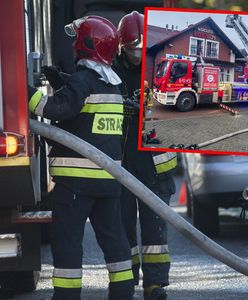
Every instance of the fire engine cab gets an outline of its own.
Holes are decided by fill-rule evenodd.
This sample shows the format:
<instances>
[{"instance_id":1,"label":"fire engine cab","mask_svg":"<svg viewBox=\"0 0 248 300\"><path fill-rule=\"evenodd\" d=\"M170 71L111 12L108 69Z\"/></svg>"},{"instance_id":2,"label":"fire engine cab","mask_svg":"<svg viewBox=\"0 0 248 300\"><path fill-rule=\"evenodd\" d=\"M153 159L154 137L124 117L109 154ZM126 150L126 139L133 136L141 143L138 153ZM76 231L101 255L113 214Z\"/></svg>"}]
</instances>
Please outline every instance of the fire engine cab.
<instances>
[{"instance_id":1,"label":"fire engine cab","mask_svg":"<svg viewBox=\"0 0 248 300\"><path fill-rule=\"evenodd\" d=\"M166 55L166 58L159 64L154 83L155 87L155 97L160 104L169 105L176 105L177 109L183 112L192 110L198 103L209 103L218 102L218 100L221 95L218 87L219 77L219 68L209 64L198 63L196 58L179 55Z\"/></svg>"}]
</instances>

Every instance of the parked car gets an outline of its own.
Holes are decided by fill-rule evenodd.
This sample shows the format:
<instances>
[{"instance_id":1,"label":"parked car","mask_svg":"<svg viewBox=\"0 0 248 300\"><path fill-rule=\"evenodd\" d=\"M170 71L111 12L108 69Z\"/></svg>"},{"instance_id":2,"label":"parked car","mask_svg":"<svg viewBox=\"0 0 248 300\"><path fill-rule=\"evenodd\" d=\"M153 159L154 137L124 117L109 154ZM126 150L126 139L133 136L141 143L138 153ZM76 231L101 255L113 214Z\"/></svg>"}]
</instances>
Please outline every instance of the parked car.
<instances>
[{"instance_id":1,"label":"parked car","mask_svg":"<svg viewBox=\"0 0 248 300\"><path fill-rule=\"evenodd\" d=\"M182 153L182 161L187 189L187 207L188 215L192 217L192 221L194 226L207 235L212 236L217 236L219 232L219 221L218 208L220 207L227 208L241 206L242 193L244 189L248 184L248 156L228 155L210 155L195 153Z\"/></svg>"}]
</instances>

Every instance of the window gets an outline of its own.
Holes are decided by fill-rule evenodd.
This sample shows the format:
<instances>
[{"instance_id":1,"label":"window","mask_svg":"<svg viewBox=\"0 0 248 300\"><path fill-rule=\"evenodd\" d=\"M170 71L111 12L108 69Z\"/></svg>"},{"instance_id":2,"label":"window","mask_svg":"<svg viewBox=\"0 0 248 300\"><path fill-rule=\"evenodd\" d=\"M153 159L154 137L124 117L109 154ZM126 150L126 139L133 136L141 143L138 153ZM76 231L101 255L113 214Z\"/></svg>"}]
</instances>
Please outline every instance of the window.
<instances>
[{"instance_id":1,"label":"window","mask_svg":"<svg viewBox=\"0 0 248 300\"><path fill-rule=\"evenodd\" d=\"M224 82L225 80L225 70L226 69L222 68L220 70L220 82Z\"/></svg>"},{"instance_id":2,"label":"window","mask_svg":"<svg viewBox=\"0 0 248 300\"><path fill-rule=\"evenodd\" d=\"M187 74L188 66L188 64L186 63L177 62L173 63L171 71L171 76L176 79L184 76Z\"/></svg>"},{"instance_id":3,"label":"window","mask_svg":"<svg viewBox=\"0 0 248 300\"><path fill-rule=\"evenodd\" d=\"M206 55L204 56L208 57L213 58L218 58L219 56L219 42L212 41L206 40Z\"/></svg>"},{"instance_id":4,"label":"window","mask_svg":"<svg viewBox=\"0 0 248 300\"><path fill-rule=\"evenodd\" d=\"M166 61L164 61L158 65L158 68L156 76L158 78L160 78L166 74L168 62Z\"/></svg>"},{"instance_id":5,"label":"window","mask_svg":"<svg viewBox=\"0 0 248 300\"><path fill-rule=\"evenodd\" d=\"M229 82L231 77L230 70L231 69L227 69L226 72L226 81Z\"/></svg>"},{"instance_id":6,"label":"window","mask_svg":"<svg viewBox=\"0 0 248 300\"><path fill-rule=\"evenodd\" d=\"M220 71L220 81L223 82L228 82L232 81L231 76L231 70L228 68L221 68Z\"/></svg>"},{"instance_id":7,"label":"window","mask_svg":"<svg viewBox=\"0 0 248 300\"><path fill-rule=\"evenodd\" d=\"M189 55L194 55L203 56L204 54L204 40L202 39L191 37L190 38Z\"/></svg>"}]
</instances>

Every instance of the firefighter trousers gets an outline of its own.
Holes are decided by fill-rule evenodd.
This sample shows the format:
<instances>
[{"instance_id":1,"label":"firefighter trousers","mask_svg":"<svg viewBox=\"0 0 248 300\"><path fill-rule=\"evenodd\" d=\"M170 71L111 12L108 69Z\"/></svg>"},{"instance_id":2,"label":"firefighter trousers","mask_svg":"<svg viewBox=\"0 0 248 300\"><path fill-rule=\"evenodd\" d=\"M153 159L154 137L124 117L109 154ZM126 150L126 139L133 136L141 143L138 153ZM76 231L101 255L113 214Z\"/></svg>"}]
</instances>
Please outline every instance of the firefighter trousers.
<instances>
[{"instance_id":1,"label":"firefighter trousers","mask_svg":"<svg viewBox=\"0 0 248 300\"><path fill-rule=\"evenodd\" d=\"M79 195L69 190L60 184L56 184L52 197L53 205L52 238L52 248L54 268L53 277L54 295L52 300L80 300L82 284L82 263L83 251L82 242L84 233L84 229L87 218L89 217L96 236L97 241L103 252L109 274L109 299L114 300L124 300L132 299L134 288L130 248L121 221L119 198L95 198L91 196Z\"/></svg>"},{"instance_id":2,"label":"firefighter trousers","mask_svg":"<svg viewBox=\"0 0 248 300\"><path fill-rule=\"evenodd\" d=\"M167 242L167 226L165 222L144 203L136 198L137 197L124 187L123 187L121 199L122 215L123 222L130 245L132 254L132 258L133 272L135 281L135 285L139 285L139 270L141 265L143 276L143 288L153 285L168 286L169 280L170 259ZM137 212L138 212L141 234L141 255L138 247L137 230ZM170 196L159 194L155 186L154 189L150 187L165 203L169 204Z\"/></svg>"}]
</instances>

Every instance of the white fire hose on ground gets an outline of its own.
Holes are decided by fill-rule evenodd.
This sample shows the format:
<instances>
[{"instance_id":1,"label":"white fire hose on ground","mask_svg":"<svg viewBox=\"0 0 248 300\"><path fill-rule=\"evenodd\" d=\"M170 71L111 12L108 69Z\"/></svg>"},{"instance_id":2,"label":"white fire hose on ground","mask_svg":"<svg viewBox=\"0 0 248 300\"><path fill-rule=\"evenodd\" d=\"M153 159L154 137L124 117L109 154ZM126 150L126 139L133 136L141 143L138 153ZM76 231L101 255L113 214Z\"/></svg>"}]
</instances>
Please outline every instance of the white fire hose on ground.
<instances>
[{"instance_id":1,"label":"white fire hose on ground","mask_svg":"<svg viewBox=\"0 0 248 300\"><path fill-rule=\"evenodd\" d=\"M188 146L182 145L184 144L180 144L176 145L174 144L170 146L169 147L169 148L174 149L182 149L195 150L199 150L199 149L218 142L232 137L240 134L247 133L248 133L248 128L246 128L241 130L227 134L224 135L198 144L193 144Z\"/></svg>"},{"instance_id":2,"label":"white fire hose on ground","mask_svg":"<svg viewBox=\"0 0 248 300\"><path fill-rule=\"evenodd\" d=\"M33 120L30 120L30 129L33 133L37 134L61 144L86 157L108 172L133 193L165 221L166 221L178 230L182 234L196 244L200 248L213 257L242 274L248 275L248 263L244 260L227 250L210 239L198 230L176 213L156 195L127 171L105 154L93 146L81 139L63 130L53 126Z\"/></svg>"}]
</instances>

